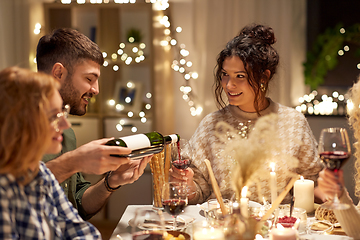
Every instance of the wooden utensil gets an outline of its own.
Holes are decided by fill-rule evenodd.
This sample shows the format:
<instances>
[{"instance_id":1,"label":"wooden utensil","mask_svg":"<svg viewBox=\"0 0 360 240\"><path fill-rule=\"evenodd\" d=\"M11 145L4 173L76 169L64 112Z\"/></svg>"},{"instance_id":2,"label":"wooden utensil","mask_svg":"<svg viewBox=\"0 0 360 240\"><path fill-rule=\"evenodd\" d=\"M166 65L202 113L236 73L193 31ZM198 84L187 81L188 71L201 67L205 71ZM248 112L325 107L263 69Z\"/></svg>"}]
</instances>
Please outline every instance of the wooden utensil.
<instances>
[{"instance_id":1,"label":"wooden utensil","mask_svg":"<svg viewBox=\"0 0 360 240\"><path fill-rule=\"evenodd\" d=\"M204 160L204 161L206 165L208 171L212 186L214 192L217 200L219 202L221 211L222 211L223 215L225 215L227 214L227 210L224 204L222 196L218 185L215 177L209 160L207 159Z\"/></svg>"},{"instance_id":2,"label":"wooden utensil","mask_svg":"<svg viewBox=\"0 0 360 240\"><path fill-rule=\"evenodd\" d=\"M273 212L280 204L285 197L286 195L290 190L293 186L296 180L297 180L301 177L298 175L297 176L292 178L291 180L285 188L283 192L280 194L272 205L272 206L264 215L261 220L264 221L268 219L269 217Z\"/></svg>"}]
</instances>

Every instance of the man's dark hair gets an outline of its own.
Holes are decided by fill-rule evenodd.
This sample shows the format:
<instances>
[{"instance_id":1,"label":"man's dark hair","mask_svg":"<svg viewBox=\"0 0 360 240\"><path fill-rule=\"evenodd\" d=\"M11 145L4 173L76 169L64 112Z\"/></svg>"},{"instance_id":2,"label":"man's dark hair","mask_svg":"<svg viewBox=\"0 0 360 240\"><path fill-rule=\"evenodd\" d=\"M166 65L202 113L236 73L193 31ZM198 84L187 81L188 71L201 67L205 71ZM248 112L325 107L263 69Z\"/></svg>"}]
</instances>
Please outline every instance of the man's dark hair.
<instances>
[{"instance_id":1,"label":"man's dark hair","mask_svg":"<svg viewBox=\"0 0 360 240\"><path fill-rule=\"evenodd\" d=\"M83 34L76 30L67 28L55 29L51 34L41 37L37 46L37 51L36 55L37 65L38 70L43 72L50 73L52 68L54 64L58 62L64 65L64 66L71 74L74 66L82 61L82 60L87 59L91 60L97 63L101 66L104 61L104 59L100 50L99 46Z\"/></svg>"}]
</instances>

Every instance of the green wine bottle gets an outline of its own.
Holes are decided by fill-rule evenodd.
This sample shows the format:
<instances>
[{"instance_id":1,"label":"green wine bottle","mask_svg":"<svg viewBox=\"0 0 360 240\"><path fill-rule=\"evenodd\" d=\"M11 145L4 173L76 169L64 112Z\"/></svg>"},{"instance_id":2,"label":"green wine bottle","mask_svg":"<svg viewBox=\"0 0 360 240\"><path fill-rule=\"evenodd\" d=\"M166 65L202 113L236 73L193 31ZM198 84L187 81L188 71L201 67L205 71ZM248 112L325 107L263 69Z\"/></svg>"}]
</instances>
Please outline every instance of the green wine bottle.
<instances>
[{"instance_id":1,"label":"green wine bottle","mask_svg":"<svg viewBox=\"0 0 360 240\"><path fill-rule=\"evenodd\" d=\"M127 147L133 151L128 155L112 155L110 156L123 157L128 157L132 159L139 159L149 155L156 154L162 151L165 145L178 142L180 140L180 136L178 134L174 134L166 136L164 136L157 132L149 132L151 133L137 134L133 135L119 138L108 141L105 145Z\"/></svg>"}]
</instances>

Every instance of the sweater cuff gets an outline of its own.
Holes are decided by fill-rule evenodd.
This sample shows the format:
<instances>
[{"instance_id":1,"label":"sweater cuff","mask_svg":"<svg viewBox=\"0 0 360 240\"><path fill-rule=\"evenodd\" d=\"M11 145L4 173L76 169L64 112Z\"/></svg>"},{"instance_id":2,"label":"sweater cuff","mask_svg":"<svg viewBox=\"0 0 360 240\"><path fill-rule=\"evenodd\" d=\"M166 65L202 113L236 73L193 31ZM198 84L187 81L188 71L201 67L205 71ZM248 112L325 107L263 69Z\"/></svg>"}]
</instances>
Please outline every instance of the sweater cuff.
<instances>
[{"instance_id":1,"label":"sweater cuff","mask_svg":"<svg viewBox=\"0 0 360 240\"><path fill-rule=\"evenodd\" d=\"M200 188L197 183L194 182L196 187L195 195L190 201L189 199L189 204L195 204L199 203L200 195L200 190L201 192Z\"/></svg>"},{"instance_id":2,"label":"sweater cuff","mask_svg":"<svg viewBox=\"0 0 360 240\"><path fill-rule=\"evenodd\" d=\"M342 195L339 199L340 202L343 203L349 204L353 204L353 202L349 195L349 194L346 188L344 186L344 191Z\"/></svg>"}]
</instances>

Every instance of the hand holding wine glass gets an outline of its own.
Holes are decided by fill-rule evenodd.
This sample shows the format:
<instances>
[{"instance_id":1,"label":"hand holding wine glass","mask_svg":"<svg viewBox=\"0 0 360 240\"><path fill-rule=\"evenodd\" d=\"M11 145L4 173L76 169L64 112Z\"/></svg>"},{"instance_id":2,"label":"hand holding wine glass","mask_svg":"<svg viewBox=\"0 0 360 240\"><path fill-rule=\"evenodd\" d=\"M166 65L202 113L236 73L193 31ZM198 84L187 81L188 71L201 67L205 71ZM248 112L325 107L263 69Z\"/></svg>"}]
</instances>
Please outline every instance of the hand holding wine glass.
<instances>
[{"instance_id":1,"label":"hand holding wine glass","mask_svg":"<svg viewBox=\"0 0 360 240\"><path fill-rule=\"evenodd\" d=\"M162 204L164 208L165 211L170 214L174 217L173 228L174 230L177 229L177 217L184 209L187 205L188 203L187 192L187 188L186 184L179 182L167 182L169 183L165 183L162 189Z\"/></svg>"},{"instance_id":2,"label":"hand holding wine glass","mask_svg":"<svg viewBox=\"0 0 360 240\"><path fill-rule=\"evenodd\" d=\"M344 195L344 188L334 188L334 186L340 183L343 187L344 183L343 173L342 169L335 173L335 172L326 168L319 173L318 184L319 189L323 192L328 199L331 199L335 194L336 193L340 199L343 193Z\"/></svg>"},{"instance_id":3,"label":"hand holding wine glass","mask_svg":"<svg viewBox=\"0 0 360 240\"><path fill-rule=\"evenodd\" d=\"M177 142L171 144L171 161L173 166L178 169L184 170L188 168L190 166L192 157L191 150L189 143L186 139L181 139Z\"/></svg>"},{"instance_id":4,"label":"hand holding wine glass","mask_svg":"<svg viewBox=\"0 0 360 240\"><path fill-rule=\"evenodd\" d=\"M319 143L319 150L320 158L323 163L327 169L333 171L336 176L342 166L344 165L351 155L351 148L350 143L347 132L345 128L326 128L321 131ZM338 189L335 189L335 193L332 202L323 204L322 207L330 209L346 209L350 205L341 203L340 202L336 193ZM339 181L335 181L338 183L333 186L336 188L342 188L342 185Z\"/></svg>"}]
</instances>

